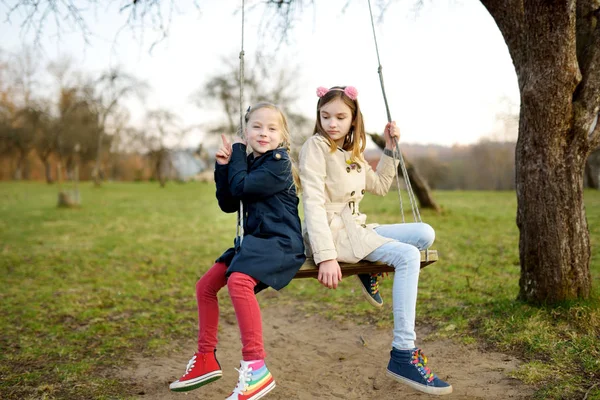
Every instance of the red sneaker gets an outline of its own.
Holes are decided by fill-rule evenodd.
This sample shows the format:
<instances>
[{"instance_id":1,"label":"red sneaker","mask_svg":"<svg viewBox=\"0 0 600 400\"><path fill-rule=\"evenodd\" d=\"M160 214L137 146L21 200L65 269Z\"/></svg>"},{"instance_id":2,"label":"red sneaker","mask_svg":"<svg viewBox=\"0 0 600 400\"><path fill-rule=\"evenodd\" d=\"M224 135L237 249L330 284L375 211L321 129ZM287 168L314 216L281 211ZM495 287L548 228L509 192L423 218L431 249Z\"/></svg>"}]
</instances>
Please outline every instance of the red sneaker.
<instances>
[{"instance_id":1,"label":"red sneaker","mask_svg":"<svg viewBox=\"0 0 600 400\"><path fill-rule=\"evenodd\" d=\"M216 358L216 350L212 353L195 353L189 362L186 368L186 371L180 379L170 384L170 390L178 392L189 391L200 387L216 380L222 377L222 372L221 367Z\"/></svg>"},{"instance_id":2,"label":"red sneaker","mask_svg":"<svg viewBox=\"0 0 600 400\"><path fill-rule=\"evenodd\" d=\"M263 360L259 360L252 362L247 362L242 360L240 364L239 375L239 380L237 385L230 396L225 400L256 400L264 396L276 387L275 382L271 374L267 368Z\"/></svg>"}]
</instances>

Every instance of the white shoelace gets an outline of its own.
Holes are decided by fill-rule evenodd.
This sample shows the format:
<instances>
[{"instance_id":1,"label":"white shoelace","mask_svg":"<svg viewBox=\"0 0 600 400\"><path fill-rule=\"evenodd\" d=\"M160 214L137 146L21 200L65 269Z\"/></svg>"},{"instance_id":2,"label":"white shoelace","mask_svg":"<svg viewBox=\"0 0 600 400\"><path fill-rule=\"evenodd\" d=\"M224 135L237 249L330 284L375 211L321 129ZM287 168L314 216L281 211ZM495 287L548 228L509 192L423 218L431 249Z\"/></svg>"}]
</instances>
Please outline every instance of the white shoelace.
<instances>
[{"instance_id":1,"label":"white shoelace","mask_svg":"<svg viewBox=\"0 0 600 400\"><path fill-rule=\"evenodd\" d=\"M196 355L194 355L189 361L186 367L186 370L183 376L187 375L190 372L194 365L196 360Z\"/></svg>"},{"instance_id":2,"label":"white shoelace","mask_svg":"<svg viewBox=\"0 0 600 400\"><path fill-rule=\"evenodd\" d=\"M238 383L233 391L233 394L243 394L246 390L248 386L248 382L251 380L251 376L252 368L250 367L241 366L240 369L235 368L239 374L239 378Z\"/></svg>"}]
</instances>

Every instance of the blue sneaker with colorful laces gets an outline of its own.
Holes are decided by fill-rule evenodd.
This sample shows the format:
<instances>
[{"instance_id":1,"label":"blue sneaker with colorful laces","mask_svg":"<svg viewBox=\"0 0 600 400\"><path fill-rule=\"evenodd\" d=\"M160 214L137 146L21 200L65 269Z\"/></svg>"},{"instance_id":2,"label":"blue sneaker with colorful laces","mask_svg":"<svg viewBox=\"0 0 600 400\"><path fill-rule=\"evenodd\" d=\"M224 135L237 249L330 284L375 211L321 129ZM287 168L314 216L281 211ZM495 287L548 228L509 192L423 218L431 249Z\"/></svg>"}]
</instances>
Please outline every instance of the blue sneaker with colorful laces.
<instances>
[{"instance_id":1,"label":"blue sneaker with colorful laces","mask_svg":"<svg viewBox=\"0 0 600 400\"><path fill-rule=\"evenodd\" d=\"M376 307L383 307L383 300L380 293L379 288L379 278L380 274L358 274L357 276L361 284L361 289L369 303Z\"/></svg>"},{"instance_id":2,"label":"blue sneaker with colorful laces","mask_svg":"<svg viewBox=\"0 0 600 400\"><path fill-rule=\"evenodd\" d=\"M422 392L434 395L443 395L452 393L452 386L446 382L438 378L427 366L427 357L422 353L421 349L417 348L410 350L398 350L393 348L391 352L391 357L387 369L387 374L396 380Z\"/></svg>"}]
</instances>

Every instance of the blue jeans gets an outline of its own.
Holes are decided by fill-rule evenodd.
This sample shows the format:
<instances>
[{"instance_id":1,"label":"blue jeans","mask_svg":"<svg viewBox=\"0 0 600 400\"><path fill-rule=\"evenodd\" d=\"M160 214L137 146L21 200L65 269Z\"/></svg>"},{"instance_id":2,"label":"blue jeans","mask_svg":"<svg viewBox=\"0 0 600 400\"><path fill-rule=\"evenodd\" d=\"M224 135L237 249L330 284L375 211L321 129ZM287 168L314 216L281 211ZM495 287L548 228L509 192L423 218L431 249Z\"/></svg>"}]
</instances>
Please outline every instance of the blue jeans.
<instances>
[{"instance_id":1,"label":"blue jeans","mask_svg":"<svg viewBox=\"0 0 600 400\"><path fill-rule=\"evenodd\" d=\"M398 350L414 348L416 339L415 326L417 292L420 267L420 250L424 250L431 246L435 239L435 232L430 225L423 223L401 223L403 224L382 225L374 229L379 235L394 239L394 242L386 243L367 255L365 259L372 262L382 262L395 268L392 293L393 297L392 301L394 324L392 346Z\"/></svg>"}]
</instances>

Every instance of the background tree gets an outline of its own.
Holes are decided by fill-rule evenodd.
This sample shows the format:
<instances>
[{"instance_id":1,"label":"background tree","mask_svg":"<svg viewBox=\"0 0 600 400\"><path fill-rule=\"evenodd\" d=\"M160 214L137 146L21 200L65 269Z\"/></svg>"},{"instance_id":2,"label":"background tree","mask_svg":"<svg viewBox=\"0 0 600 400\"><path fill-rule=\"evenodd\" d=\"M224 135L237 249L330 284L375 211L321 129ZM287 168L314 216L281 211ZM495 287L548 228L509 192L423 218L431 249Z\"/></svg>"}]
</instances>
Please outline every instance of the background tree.
<instances>
[{"instance_id":1,"label":"background tree","mask_svg":"<svg viewBox=\"0 0 600 400\"><path fill-rule=\"evenodd\" d=\"M289 65L281 66L275 59L263 54L257 54L252 60L245 63L244 78L244 113L248 106L260 101L268 101L281 107L284 111L291 129L293 138L302 143L311 132L310 120L301 114L295 113L293 105L297 100L298 89L294 78L298 71L298 66ZM195 105L202 109L216 107L220 112L223 119L208 128L208 132L212 134L228 133L232 134L238 131L239 127L240 106L239 65L231 61L235 57L229 57L220 61L226 66L223 71L208 78L204 85L192 94L191 99Z\"/></svg>"},{"instance_id":2,"label":"background tree","mask_svg":"<svg viewBox=\"0 0 600 400\"><path fill-rule=\"evenodd\" d=\"M12 119L10 131L10 140L12 140L12 146L16 154L16 166L14 179L19 180L23 178L28 179L28 173L26 170L23 177L23 171L27 157L35 147L36 141L39 136L43 135L44 126L44 112L39 108L34 105L30 105L29 107L18 109Z\"/></svg>"},{"instance_id":3,"label":"background tree","mask_svg":"<svg viewBox=\"0 0 600 400\"><path fill-rule=\"evenodd\" d=\"M600 149L597 149L591 152L586 161L585 170L586 183L589 187L597 190L600 189Z\"/></svg>"},{"instance_id":4,"label":"background tree","mask_svg":"<svg viewBox=\"0 0 600 400\"><path fill-rule=\"evenodd\" d=\"M161 187L165 187L168 178L172 167L169 155L169 147L181 143L187 132L176 115L170 111L162 109L147 112L145 129L141 133L141 141L147 149L147 154L152 167L153 173Z\"/></svg>"},{"instance_id":5,"label":"background tree","mask_svg":"<svg viewBox=\"0 0 600 400\"><path fill-rule=\"evenodd\" d=\"M35 137L34 148L37 155L44 166L44 175L47 183L49 184L53 183L52 170L50 162L50 157L56 150L56 132L55 121L52 117L49 111L49 105L47 101L43 102L46 104L40 104L39 114L40 112L37 133Z\"/></svg>"},{"instance_id":6,"label":"background tree","mask_svg":"<svg viewBox=\"0 0 600 400\"><path fill-rule=\"evenodd\" d=\"M13 179L18 180L22 179L26 161L28 156L34 147L36 132L40 118L36 101L34 96L39 86L39 65L35 59L34 53L31 48L26 47L17 55L13 55L8 58L8 63L3 77L5 81L4 85L8 88L5 92L6 97L10 92L10 101L7 100L4 104L5 113L8 120L8 126L4 133L5 146L8 154L13 153L15 164Z\"/></svg>"},{"instance_id":7,"label":"background tree","mask_svg":"<svg viewBox=\"0 0 600 400\"><path fill-rule=\"evenodd\" d=\"M105 147L103 142L106 131L110 124L109 120L119 113L119 107L124 99L132 96L142 100L149 88L146 83L123 71L118 68L113 68L104 73L94 82L90 86L86 92L89 104L95 108L95 113L97 117L97 133L96 160L93 174L95 185L100 186L102 180L101 165L102 151Z\"/></svg>"}]
</instances>

